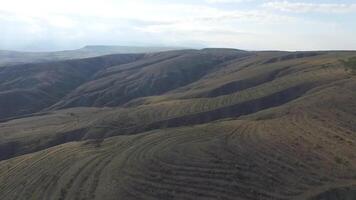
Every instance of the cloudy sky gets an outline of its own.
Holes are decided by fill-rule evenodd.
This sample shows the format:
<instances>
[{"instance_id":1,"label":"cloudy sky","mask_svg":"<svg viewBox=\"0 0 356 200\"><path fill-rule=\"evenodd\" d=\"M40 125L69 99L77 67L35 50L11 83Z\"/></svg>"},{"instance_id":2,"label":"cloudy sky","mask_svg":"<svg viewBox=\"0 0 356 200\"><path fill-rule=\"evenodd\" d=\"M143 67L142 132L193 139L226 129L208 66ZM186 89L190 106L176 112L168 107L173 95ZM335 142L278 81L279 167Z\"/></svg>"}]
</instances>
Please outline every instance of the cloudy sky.
<instances>
[{"instance_id":1,"label":"cloudy sky","mask_svg":"<svg viewBox=\"0 0 356 200\"><path fill-rule=\"evenodd\" d=\"M211 47L229 47L252 50L303 50L356 49L356 0L134 0L4 0L0 0L0 49L25 50L51 50L72 49L91 44L111 45L160 46Z\"/></svg>"}]
</instances>

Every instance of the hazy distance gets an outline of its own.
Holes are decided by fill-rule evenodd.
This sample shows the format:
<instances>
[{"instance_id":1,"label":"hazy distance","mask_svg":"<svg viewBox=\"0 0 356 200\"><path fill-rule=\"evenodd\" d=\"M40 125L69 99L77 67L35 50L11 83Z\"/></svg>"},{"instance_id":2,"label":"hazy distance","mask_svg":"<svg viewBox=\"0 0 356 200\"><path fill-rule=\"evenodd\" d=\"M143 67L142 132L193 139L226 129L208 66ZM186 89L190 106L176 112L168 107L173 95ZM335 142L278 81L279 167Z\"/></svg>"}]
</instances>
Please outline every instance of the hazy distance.
<instances>
[{"instance_id":1,"label":"hazy distance","mask_svg":"<svg viewBox=\"0 0 356 200\"><path fill-rule=\"evenodd\" d=\"M204 47L228 47L251 50L264 50L268 49L287 50L339 50L356 49L356 28L355 24L356 12L356 2L349 0L315 0L311 1L301 0L208 0L184 1L142 0L133 1L113 0L90 1L80 0L64 0L60 1L46 0L36 0L30 1L14 0L10 1L0 0L0 24L1 30L0 49L28 51L49 51L81 48L86 45L160 46L180 46L197 48Z\"/></svg>"}]
</instances>

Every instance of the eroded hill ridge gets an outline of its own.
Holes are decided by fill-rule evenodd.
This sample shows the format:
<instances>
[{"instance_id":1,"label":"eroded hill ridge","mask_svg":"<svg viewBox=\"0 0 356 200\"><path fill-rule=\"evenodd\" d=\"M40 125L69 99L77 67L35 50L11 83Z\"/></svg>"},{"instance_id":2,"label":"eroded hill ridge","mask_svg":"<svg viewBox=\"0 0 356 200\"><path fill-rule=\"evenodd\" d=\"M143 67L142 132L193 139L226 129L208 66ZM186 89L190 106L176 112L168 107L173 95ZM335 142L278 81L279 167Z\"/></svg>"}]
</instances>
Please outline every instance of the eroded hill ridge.
<instances>
[{"instance_id":1,"label":"eroded hill ridge","mask_svg":"<svg viewBox=\"0 0 356 200\"><path fill-rule=\"evenodd\" d=\"M83 59L36 64L25 64L0 68L0 193L0 199L351 199L356 195L356 77L343 65L356 57L356 52L253 52L230 49L204 49L200 50L183 50L144 54L122 54Z\"/></svg>"}]
</instances>

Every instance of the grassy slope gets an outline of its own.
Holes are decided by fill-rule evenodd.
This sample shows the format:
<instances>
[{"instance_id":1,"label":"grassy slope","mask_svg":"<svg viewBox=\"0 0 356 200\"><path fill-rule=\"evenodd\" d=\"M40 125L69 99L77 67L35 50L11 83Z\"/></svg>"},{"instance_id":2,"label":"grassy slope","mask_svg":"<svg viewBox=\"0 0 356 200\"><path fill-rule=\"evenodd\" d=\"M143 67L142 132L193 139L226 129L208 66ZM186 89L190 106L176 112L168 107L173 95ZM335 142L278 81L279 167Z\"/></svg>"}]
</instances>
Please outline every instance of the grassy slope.
<instances>
[{"instance_id":1,"label":"grassy slope","mask_svg":"<svg viewBox=\"0 0 356 200\"><path fill-rule=\"evenodd\" d=\"M131 62L140 58L144 55L136 54L122 54L118 55L114 55L92 58L36 64L31 64L19 65L1 68L0 73L0 119L2 119L37 112L45 108L50 106L58 101L68 93L91 78L96 72L106 67Z\"/></svg>"},{"instance_id":2,"label":"grassy slope","mask_svg":"<svg viewBox=\"0 0 356 200\"><path fill-rule=\"evenodd\" d=\"M68 95L54 106L56 108L63 108L81 106L84 104L86 106L116 106L124 104L133 99L144 96L159 95L171 90L188 84L197 80L206 74L219 67L219 65L235 58L240 57L245 57L250 55L250 53L241 51L225 49L220 52L207 49L199 51L192 50L188 51L178 51L164 52L160 54L149 55L139 61L125 65L115 66L98 72L92 80L82 85Z\"/></svg>"},{"instance_id":3,"label":"grassy slope","mask_svg":"<svg viewBox=\"0 0 356 200\"><path fill-rule=\"evenodd\" d=\"M190 50L147 54L122 54L75 60L20 65L5 67L0 69L0 119L20 116L26 114L31 114L43 110L48 110L51 106L55 109L66 107L89 106L113 106L125 103L130 100L142 96L149 96L155 94L160 94L170 90L195 81L220 63L239 56L243 56L248 53L235 50L220 50L222 53L211 50L204 50L200 51Z\"/></svg>"},{"instance_id":4,"label":"grassy slope","mask_svg":"<svg viewBox=\"0 0 356 200\"><path fill-rule=\"evenodd\" d=\"M348 75L340 65L339 60L356 55L352 52L330 52L306 57L280 52L262 52L248 58L237 58L220 67L191 83L167 92L163 95L134 99L121 108L76 108L52 112L42 116L19 119L0 124L0 137L2 152L9 151L8 144L16 148L2 155L9 160L0 161L0 199L74 199L78 198L93 199L266 199L304 199L314 197L329 197L335 194L327 191L342 190L356 185L356 159L354 155L355 149L356 81L354 77ZM70 141L88 139L98 138L94 140L64 143ZM44 150L16 157L12 156L44 149ZM99 138L120 135L103 140ZM156 129L165 127L176 127L167 129ZM65 144L47 148L61 143Z\"/></svg>"}]
</instances>

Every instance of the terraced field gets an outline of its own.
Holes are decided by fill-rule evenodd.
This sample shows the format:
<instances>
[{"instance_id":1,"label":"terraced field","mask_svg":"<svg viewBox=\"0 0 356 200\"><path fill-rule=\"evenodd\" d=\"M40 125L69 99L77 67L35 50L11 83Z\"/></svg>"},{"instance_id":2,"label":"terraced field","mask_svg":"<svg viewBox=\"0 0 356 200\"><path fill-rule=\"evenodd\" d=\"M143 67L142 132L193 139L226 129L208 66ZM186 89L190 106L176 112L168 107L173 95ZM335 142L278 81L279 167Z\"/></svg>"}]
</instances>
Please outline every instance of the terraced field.
<instances>
[{"instance_id":1,"label":"terraced field","mask_svg":"<svg viewBox=\"0 0 356 200\"><path fill-rule=\"evenodd\" d=\"M62 98L40 111L25 117L3 121L0 126L0 199L178 199L351 199L356 198L356 77L344 68L342 61L356 56L356 52L249 52L221 49L178 51L148 55L131 62L99 70L86 81L70 91Z\"/></svg>"}]
</instances>

